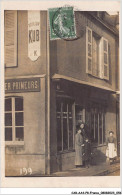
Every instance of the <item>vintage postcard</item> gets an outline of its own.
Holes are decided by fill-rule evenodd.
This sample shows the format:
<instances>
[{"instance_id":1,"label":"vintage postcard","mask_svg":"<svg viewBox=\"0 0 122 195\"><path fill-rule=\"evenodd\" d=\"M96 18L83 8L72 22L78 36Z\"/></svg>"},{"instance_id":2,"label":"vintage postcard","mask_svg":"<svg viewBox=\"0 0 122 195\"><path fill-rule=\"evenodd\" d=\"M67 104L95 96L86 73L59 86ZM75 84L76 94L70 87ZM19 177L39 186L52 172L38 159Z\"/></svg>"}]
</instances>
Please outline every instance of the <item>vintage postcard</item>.
<instances>
[{"instance_id":1,"label":"vintage postcard","mask_svg":"<svg viewBox=\"0 0 122 195\"><path fill-rule=\"evenodd\" d=\"M1 131L2 139L1 143L2 187L78 187L82 188L105 187L120 187L120 58L119 51L120 45L119 41L120 35L120 1L38 1L1 1L1 8L1 81L2 85L1 89L2 93L1 100Z\"/></svg>"}]
</instances>

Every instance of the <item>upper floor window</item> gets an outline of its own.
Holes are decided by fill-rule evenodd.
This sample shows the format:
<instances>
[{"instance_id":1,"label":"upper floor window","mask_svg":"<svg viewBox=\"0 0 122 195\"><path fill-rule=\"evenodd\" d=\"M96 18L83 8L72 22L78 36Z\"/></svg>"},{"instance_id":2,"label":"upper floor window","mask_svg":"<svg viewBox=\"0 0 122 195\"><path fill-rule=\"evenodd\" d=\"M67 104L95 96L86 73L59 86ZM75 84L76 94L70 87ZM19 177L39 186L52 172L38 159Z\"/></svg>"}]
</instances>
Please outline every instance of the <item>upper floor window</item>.
<instances>
[{"instance_id":1,"label":"upper floor window","mask_svg":"<svg viewBox=\"0 0 122 195\"><path fill-rule=\"evenodd\" d=\"M108 50L108 40L103 37L101 37L94 32L88 27L86 29L86 69L87 73L91 74L92 75L100 78L103 79L109 80L109 71Z\"/></svg>"},{"instance_id":2,"label":"upper floor window","mask_svg":"<svg viewBox=\"0 0 122 195\"><path fill-rule=\"evenodd\" d=\"M7 97L5 100L5 141L13 143L13 144L17 142L24 141L24 117L23 102L23 98L21 97Z\"/></svg>"},{"instance_id":3,"label":"upper floor window","mask_svg":"<svg viewBox=\"0 0 122 195\"><path fill-rule=\"evenodd\" d=\"M5 26L4 28L5 32L4 30L5 40L4 38L5 42L5 57L4 59L5 63L5 67L13 67L17 66L17 11L5 11Z\"/></svg>"}]
</instances>

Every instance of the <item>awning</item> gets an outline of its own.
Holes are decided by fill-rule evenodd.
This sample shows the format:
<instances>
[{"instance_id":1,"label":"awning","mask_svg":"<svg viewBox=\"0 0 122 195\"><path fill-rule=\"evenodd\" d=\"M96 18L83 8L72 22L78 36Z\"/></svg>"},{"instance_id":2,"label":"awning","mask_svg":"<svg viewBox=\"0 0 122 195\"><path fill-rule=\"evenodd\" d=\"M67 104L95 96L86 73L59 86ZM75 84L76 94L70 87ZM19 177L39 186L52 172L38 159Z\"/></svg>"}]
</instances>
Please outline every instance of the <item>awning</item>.
<instances>
[{"instance_id":1,"label":"awning","mask_svg":"<svg viewBox=\"0 0 122 195\"><path fill-rule=\"evenodd\" d=\"M84 81L70 77L58 74L54 74L52 77L53 80L62 79L73 82L78 83L80 84L89 86L97 88L108 91L114 93L115 93L117 92L107 87L98 85L96 83L92 83L85 81Z\"/></svg>"}]
</instances>

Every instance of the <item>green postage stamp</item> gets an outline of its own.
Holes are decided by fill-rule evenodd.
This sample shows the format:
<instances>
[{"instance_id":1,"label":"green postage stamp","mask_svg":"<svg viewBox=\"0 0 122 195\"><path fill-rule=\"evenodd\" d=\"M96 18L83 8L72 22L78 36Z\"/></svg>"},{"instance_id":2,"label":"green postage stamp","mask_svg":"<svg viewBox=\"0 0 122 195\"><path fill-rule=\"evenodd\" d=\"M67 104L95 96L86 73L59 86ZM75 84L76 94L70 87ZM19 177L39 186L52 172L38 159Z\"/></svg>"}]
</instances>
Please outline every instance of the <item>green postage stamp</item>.
<instances>
[{"instance_id":1,"label":"green postage stamp","mask_svg":"<svg viewBox=\"0 0 122 195\"><path fill-rule=\"evenodd\" d=\"M51 40L60 39L72 39L76 38L76 30L75 23L74 12L73 7L63 7L59 8L52 8L48 9L49 20L50 26L50 38Z\"/></svg>"}]
</instances>

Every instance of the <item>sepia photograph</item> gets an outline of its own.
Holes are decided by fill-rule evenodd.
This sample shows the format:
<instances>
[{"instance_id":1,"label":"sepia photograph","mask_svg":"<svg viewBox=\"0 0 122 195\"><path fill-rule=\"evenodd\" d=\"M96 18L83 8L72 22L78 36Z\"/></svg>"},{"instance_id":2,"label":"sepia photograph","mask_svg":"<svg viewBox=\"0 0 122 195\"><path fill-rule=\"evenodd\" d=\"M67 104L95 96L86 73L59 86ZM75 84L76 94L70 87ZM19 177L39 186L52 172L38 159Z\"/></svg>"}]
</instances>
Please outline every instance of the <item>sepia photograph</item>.
<instances>
[{"instance_id":1,"label":"sepia photograph","mask_svg":"<svg viewBox=\"0 0 122 195\"><path fill-rule=\"evenodd\" d=\"M116 176L120 176L120 77L119 32L120 24L119 19L120 13L119 9L115 11L102 10L85 10L70 3L65 2L60 6L53 5L47 9L38 8L38 10L32 9L4 9L4 109L4 133L5 177L9 179L14 177L21 178L26 177L35 179L40 177L45 178L49 177L53 178L70 177L79 177Z\"/></svg>"}]
</instances>

